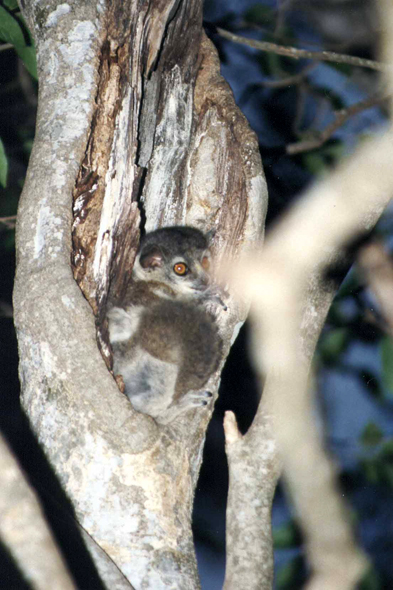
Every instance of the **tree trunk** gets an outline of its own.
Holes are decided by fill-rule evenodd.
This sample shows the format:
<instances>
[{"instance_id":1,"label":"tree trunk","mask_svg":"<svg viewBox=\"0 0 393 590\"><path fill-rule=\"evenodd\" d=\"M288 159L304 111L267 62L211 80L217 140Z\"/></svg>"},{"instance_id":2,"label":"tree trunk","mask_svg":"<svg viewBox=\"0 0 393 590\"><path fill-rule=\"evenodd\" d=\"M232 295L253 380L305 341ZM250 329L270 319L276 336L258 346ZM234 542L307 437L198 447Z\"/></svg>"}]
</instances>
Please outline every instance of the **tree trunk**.
<instances>
[{"instance_id":1,"label":"tree trunk","mask_svg":"<svg viewBox=\"0 0 393 590\"><path fill-rule=\"evenodd\" d=\"M229 88L221 77L216 51L202 31L202 0L100 2L80 0L52 8L51 1L21 1L22 9L36 40L40 89L36 137L18 214L17 241L18 260L14 302L19 347L23 405L39 439L73 505L97 566L108 588L195 588L199 586L191 527L192 501L201 461L203 442L212 409L189 412L172 427L158 426L150 417L136 413L127 398L120 392L102 357L111 363L104 330L99 335L102 356L97 345L96 324L102 324L109 284L115 297L120 297L131 271L141 227L150 230L163 225L186 224L205 230L216 228L214 247L217 257L238 253L261 238L267 194L256 138L236 106ZM218 319L226 352L246 313L247 305L231 303ZM219 371L209 381L209 388L217 393Z\"/></svg>"}]
</instances>

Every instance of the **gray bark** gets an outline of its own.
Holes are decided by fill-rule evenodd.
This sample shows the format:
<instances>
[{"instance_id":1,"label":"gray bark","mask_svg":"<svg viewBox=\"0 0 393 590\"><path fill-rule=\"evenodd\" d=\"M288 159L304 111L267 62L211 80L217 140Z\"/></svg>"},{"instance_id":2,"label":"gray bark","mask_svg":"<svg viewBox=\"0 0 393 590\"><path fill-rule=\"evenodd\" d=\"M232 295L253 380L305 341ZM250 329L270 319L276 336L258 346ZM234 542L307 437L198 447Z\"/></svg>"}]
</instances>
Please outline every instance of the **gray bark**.
<instances>
[{"instance_id":1,"label":"gray bark","mask_svg":"<svg viewBox=\"0 0 393 590\"><path fill-rule=\"evenodd\" d=\"M20 2L36 41L40 87L36 137L18 214L17 237L17 271L14 295L15 321L18 335L23 405L39 440L73 504L78 521L93 542L92 555L108 588L130 586L126 579L136 588L195 588L199 585L190 523L193 497L201 460L204 435L212 410L189 412L172 428L159 426L150 418L135 412L114 381L97 346L95 319L102 320L110 281L114 296L121 296L131 269L139 238L140 210L146 215L146 229L177 223L191 224L205 230L217 228L214 245L218 257L239 252L260 238L266 206L266 190L256 138L234 103L232 94L220 75L216 52L201 30L201 0L111 2L109 7L98 1L87 0L57 5L51 0ZM219 325L228 351L233 334L244 319L247 305L231 303L228 312L220 314ZM103 331L99 334L101 349L109 366L110 354ZM216 392L220 373L213 376L209 388Z\"/></svg>"},{"instance_id":2,"label":"gray bark","mask_svg":"<svg viewBox=\"0 0 393 590\"><path fill-rule=\"evenodd\" d=\"M31 489L11 451L2 436L0 436L0 470L1 474L0 499L0 533L2 541L6 543L26 579L35 590L46 590L49 586L55 590L71 590L75 588L54 540L53 536L46 522L37 498Z\"/></svg>"}]
</instances>

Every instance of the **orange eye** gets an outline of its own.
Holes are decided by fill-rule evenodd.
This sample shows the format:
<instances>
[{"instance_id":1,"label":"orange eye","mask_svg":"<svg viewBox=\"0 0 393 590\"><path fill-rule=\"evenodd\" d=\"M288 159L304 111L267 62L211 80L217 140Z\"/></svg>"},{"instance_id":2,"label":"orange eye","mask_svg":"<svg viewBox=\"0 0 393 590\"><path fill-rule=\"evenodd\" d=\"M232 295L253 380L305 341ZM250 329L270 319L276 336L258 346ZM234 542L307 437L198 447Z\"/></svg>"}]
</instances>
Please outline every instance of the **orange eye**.
<instances>
[{"instance_id":1,"label":"orange eye","mask_svg":"<svg viewBox=\"0 0 393 590\"><path fill-rule=\"evenodd\" d=\"M205 270L209 270L210 266L210 261L208 257L207 256L203 257L203 258L201 262L202 266Z\"/></svg>"},{"instance_id":2,"label":"orange eye","mask_svg":"<svg viewBox=\"0 0 393 590\"><path fill-rule=\"evenodd\" d=\"M183 276L187 274L188 272L188 268L186 264L181 262L179 262L174 265L173 269L176 274Z\"/></svg>"}]
</instances>

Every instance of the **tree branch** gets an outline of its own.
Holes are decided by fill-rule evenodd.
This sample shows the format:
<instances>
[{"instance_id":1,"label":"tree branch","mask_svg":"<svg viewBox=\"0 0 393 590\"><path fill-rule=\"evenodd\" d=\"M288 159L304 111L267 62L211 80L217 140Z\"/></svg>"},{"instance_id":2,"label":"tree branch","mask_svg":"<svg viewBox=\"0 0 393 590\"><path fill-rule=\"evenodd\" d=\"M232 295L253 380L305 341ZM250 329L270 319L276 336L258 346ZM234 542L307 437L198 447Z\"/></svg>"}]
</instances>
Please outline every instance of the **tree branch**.
<instances>
[{"instance_id":1,"label":"tree branch","mask_svg":"<svg viewBox=\"0 0 393 590\"><path fill-rule=\"evenodd\" d=\"M286 146L286 152L291 155L292 155L319 148L333 135L336 130L342 126L351 118L355 115L365 110L369 109L390 99L392 97L384 95L377 94L348 107L337 111L335 111L335 118L323 131L319 132L317 137L303 140L290 144Z\"/></svg>"},{"instance_id":2,"label":"tree branch","mask_svg":"<svg viewBox=\"0 0 393 590\"><path fill-rule=\"evenodd\" d=\"M50 588L58 590L75 590L75 586L66 568L63 560L59 552L52 534L48 527L37 499L22 473L8 446L0 434L0 471L1 475L0 498L0 535L10 550L26 580L28 580L36 590L46 590Z\"/></svg>"},{"instance_id":3,"label":"tree branch","mask_svg":"<svg viewBox=\"0 0 393 590\"><path fill-rule=\"evenodd\" d=\"M315 422L309 377L315 347L335 291L334 285L327 285L323 277L323 267L337 257L337 248L365 228L375 223L388 200L393 181L390 147L393 138L390 134L360 150L357 156L322 185L311 190L269 236L263 252L222 271L226 280L234 273L234 286L240 296L252 298L251 317L253 324L253 354L259 373L267 376L260 406L248 436L259 423L269 420L283 461L285 478L305 535L308 555L313 574L307 590L352 589L365 571L368 561L355 544L344 504L336 487L335 469L327 457ZM227 539L228 555L226 575L226 590L242 586L242 580L246 574L249 588L270 588L272 573L272 561L263 543L270 530L265 515L255 515L255 507L262 502L269 513L272 488L265 485L258 500L248 488L259 489L258 468L252 474L246 469L258 464L252 444L237 434L231 419L225 426L230 477L227 518ZM252 546L257 543L265 571L253 560L252 572L245 574L243 538L239 534L238 515L249 524L252 536ZM263 459L259 459L259 474L262 470L274 489L278 477L279 461L275 460L275 470L262 469ZM271 440L269 433L260 431L259 445Z\"/></svg>"},{"instance_id":4,"label":"tree branch","mask_svg":"<svg viewBox=\"0 0 393 590\"><path fill-rule=\"evenodd\" d=\"M118 294L129 279L139 238L139 209L145 214L145 230L172 224L190 224L205 230L216 228L213 247L218 256L245 249L262 236L267 193L256 136L237 108L230 90L220 74L217 52L202 31L202 0L150 1L139 8L132 1L115 0L98 12L96 0L76 0L71 6L53 7L51 0L42 0L37 14L33 0L27 0L23 12L36 35L40 92L37 131L18 213L17 233L18 263L14 294L15 321L18 333L23 406L75 509L77 520L134 587L199 587L191 524L193 495L201 463L203 440L213 407L188 412L171 427L159 427L150 417L135 412L130 402L118 389L97 348L95 310L101 319L110 281ZM235 328L243 322L248 308L231 301L217 322L227 354ZM114 579L98 551L92 553L108 589ZM217 393L220 374L218 370L207 386ZM72 251L75 271L86 298L82 294L69 266ZM143 112L143 99L152 117Z\"/></svg>"},{"instance_id":5,"label":"tree branch","mask_svg":"<svg viewBox=\"0 0 393 590\"><path fill-rule=\"evenodd\" d=\"M254 325L254 356L259 372L272 376L276 380L275 393L267 403L273 417L274 431L283 460L285 477L306 537L308 555L314 574L307 588L352 588L364 571L366 559L355 546L342 501L336 490L335 471L324 454L315 422L308 381L309 366L320 328L319 305L309 306L309 293L315 289L323 294L324 286L320 272L335 256L335 252L358 234L374 225L389 201L393 184L393 169L391 165L393 133L391 129L383 137L370 141L322 183L312 188L277 226L266 242L263 253L226 270L226 274L232 275L236 291L252 298L251 312ZM327 311L327 307L321 312L321 319ZM311 333L314 338L305 338Z\"/></svg>"},{"instance_id":6,"label":"tree branch","mask_svg":"<svg viewBox=\"0 0 393 590\"><path fill-rule=\"evenodd\" d=\"M14 47L11 43L5 43L0 45L0 52L5 51L11 49L15 48Z\"/></svg>"},{"instance_id":7,"label":"tree branch","mask_svg":"<svg viewBox=\"0 0 393 590\"><path fill-rule=\"evenodd\" d=\"M311 51L292 47L284 46L264 41L260 41L237 35L219 27L216 27L216 31L220 36L236 43L242 44L259 50L273 53L296 59L308 59L338 63L344 63L359 67L363 67L379 71L385 71L389 66L387 64L373 60L327 51Z\"/></svg>"},{"instance_id":8,"label":"tree branch","mask_svg":"<svg viewBox=\"0 0 393 590\"><path fill-rule=\"evenodd\" d=\"M7 229L14 229L16 224L16 215L12 215L14 216L1 217L0 220L0 224L1 224L5 225Z\"/></svg>"},{"instance_id":9,"label":"tree branch","mask_svg":"<svg viewBox=\"0 0 393 590\"><path fill-rule=\"evenodd\" d=\"M226 566L224 590L232 590L239 588L246 588L250 590L268 590L272 588L274 568L271 517L272 504L277 483L281 470L281 462L279 457L270 413L265 406L265 395L261 403L263 410L244 437L238 431L236 419L232 412L226 412L224 423L227 456L229 468L229 486L226 519Z\"/></svg>"},{"instance_id":10,"label":"tree branch","mask_svg":"<svg viewBox=\"0 0 393 590\"><path fill-rule=\"evenodd\" d=\"M288 87L291 86L296 85L303 81L305 77L319 65L319 62L307 64L300 72L291 76L288 76L274 80L264 80L259 84L263 87L275 89Z\"/></svg>"}]
</instances>

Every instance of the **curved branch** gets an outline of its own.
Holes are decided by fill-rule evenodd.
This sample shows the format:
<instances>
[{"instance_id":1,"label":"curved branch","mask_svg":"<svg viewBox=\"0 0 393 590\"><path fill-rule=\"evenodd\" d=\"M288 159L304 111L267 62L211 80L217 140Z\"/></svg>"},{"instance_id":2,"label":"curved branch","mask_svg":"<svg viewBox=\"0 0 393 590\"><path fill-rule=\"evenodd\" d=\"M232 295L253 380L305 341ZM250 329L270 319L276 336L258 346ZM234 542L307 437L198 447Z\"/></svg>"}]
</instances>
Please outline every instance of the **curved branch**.
<instances>
[{"instance_id":1,"label":"curved branch","mask_svg":"<svg viewBox=\"0 0 393 590\"><path fill-rule=\"evenodd\" d=\"M363 554L355 546L342 500L336 489L335 470L326 457L315 422L313 406L308 383L310 364L318 336L332 296L332 289L327 289L320 275L324 267L334 259L336 250L360 233L373 226L390 200L393 184L393 169L391 165L391 149L393 134L391 129L383 137L368 142L326 180L310 190L278 225L266 242L263 253L228 269L226 274L232 275L235 287L239 292L252 298L252 317L254 324L254 356L259 372L264 372L275 380L275 392L266 403L273 417L274 431L283 461L285 477L306 536L308 554L314 574L308 588L352 588L364 571L367 562ZM316 302L315 293L325 301L324 306ZM314 302L310 297L314 292Z\"/></svg>"}]
</instances>

